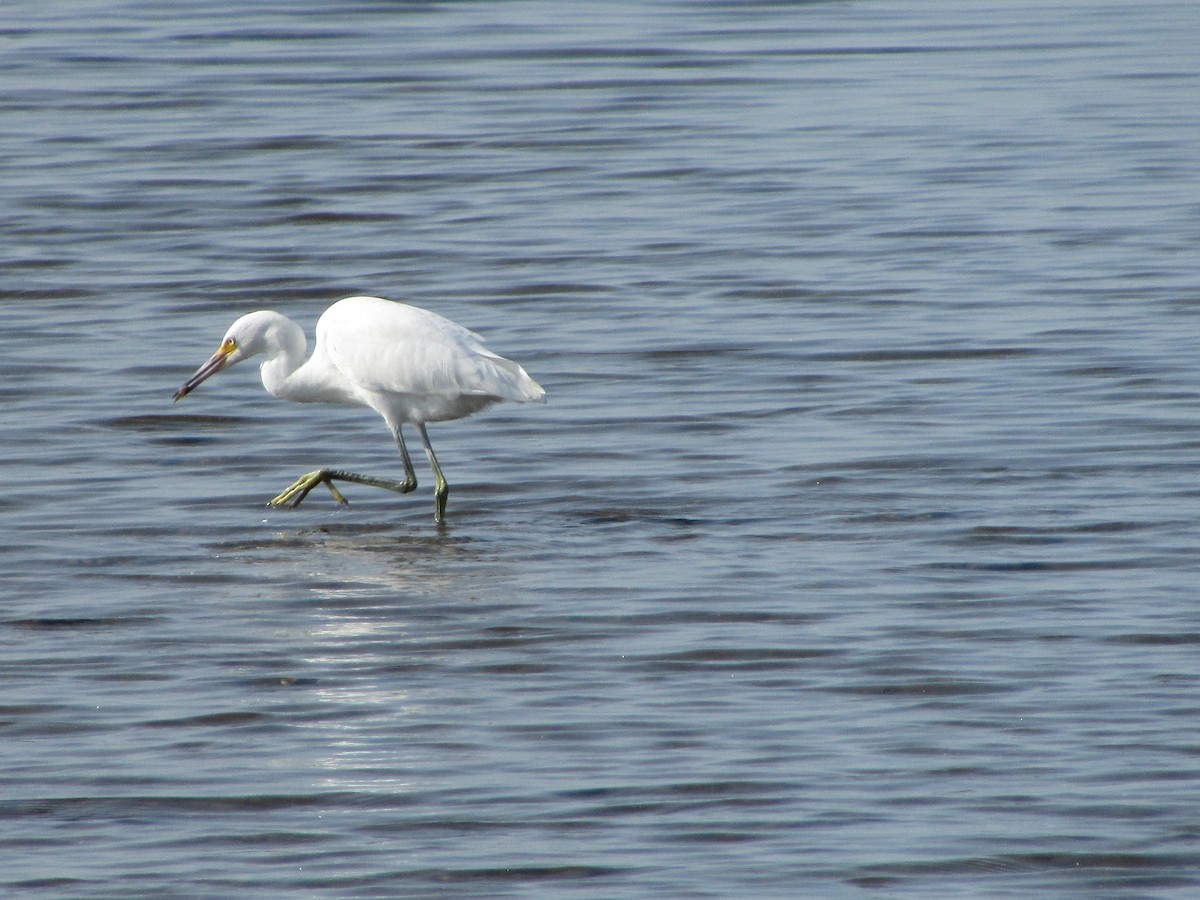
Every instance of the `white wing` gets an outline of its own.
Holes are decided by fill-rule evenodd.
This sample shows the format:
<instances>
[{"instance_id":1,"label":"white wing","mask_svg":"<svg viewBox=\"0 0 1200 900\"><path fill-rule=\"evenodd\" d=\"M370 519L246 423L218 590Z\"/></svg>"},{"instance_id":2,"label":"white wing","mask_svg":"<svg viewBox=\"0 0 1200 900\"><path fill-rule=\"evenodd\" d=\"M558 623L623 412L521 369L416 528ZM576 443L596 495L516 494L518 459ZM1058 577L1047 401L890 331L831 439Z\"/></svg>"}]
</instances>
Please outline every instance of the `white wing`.
<instances>
[{"instance_id":1,"label":"white wing","mask_svg":"<svg viewBox=\"0 0 1200 900\"><path fill-rule=\"evenodd\" d=\"M359 388L377 393L446 398L469 396L521 402L544 400L544 390L518 365L487 350L478 335L437 314L419 308L374 297L350 297L331 306L319 320L316 331L318 351L323 351L328 360Z\"/></svg>"}]
</instances>

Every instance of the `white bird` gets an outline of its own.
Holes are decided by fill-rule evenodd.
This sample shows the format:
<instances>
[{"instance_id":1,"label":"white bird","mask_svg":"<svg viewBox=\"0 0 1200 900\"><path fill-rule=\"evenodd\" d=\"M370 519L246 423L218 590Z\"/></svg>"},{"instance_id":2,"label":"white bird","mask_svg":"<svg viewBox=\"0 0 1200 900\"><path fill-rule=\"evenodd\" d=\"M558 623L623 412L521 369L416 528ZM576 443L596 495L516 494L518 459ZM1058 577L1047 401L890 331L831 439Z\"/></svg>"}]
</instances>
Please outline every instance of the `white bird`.
<instances>
[{"instance_id":1,"label":"white bird","mask_svg":"<svg viewBox=\"0 0 1200 900\"><path fill-rule=\"evenodd\" d=\"M431 311L375 297L358 296L342 299L328 308L316 324L316 349L306 361L307 342L303 329L289 318L272 311L256 311L238 318L228 330L219 348L173 396L177 402L211 376L246 359L263 354L260 372L265 389L276 398L303 403L318 402L371 407L384 418L400 450L406 475L403 482L323 467L306 474L268 503L269 507L297 506L317 484L324 483L341 505L347 502L332 481L338 480L375 486L402 493L413 491L418 483L400 428L406 422L416 426L435 477L435 521L443 523L449 489L426 433L426 424L469 416L501 401L544 402L545 391L516 363L488 351L477 334Z\"/></svg>"}]
</instances>

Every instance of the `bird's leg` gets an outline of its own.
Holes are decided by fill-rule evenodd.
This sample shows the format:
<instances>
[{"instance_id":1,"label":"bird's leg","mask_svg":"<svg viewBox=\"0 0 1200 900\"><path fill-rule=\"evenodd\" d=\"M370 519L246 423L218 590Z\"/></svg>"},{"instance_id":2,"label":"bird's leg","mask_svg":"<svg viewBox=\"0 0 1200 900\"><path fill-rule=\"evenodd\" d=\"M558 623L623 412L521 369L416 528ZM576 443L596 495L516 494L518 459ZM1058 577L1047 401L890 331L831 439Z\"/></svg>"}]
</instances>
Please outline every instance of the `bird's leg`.
<instances>
[{"instance_id":1,"label":"bird's leg","mask_svg":"<svg viewBox=\"0 0 1200 900\"><path fill-rule=\"evenodd\" d=\"M435 478L435 520L439 525L443 523L449 490L447 482L443 475L429 440L424 423L418 421L416 425Z\"/></svg>"},{"instance_id":2,"label":"bird's leg","mask_svg":"<svg viewBox=\"0 0 1200 900\"><path fill-rule=\"evenodd\" d=\"M403 438L401 428L397 424L394 434L398 448L401 454L405 472L405 480L393 489L401 493L409 493L417 487L417 480L414 468Z\"/></svg>"},{"instance_id":3,"label":"bird's leg","mask_svg":"<svg viewBox=\"0 0 1200 900\"><path fill-rule=\"evenodd\" d=\"M297 507L317 484L324 483L338 502L348 506L348 502L332 482L337 480L379 487L399 493L409 493L417 487L417 481L414 469L399 428L395 432L396 441L401 453L405 469L405 478L403 482L324 467L305 474L267 504L272 508L289 505L293 508Z\"/></svg>"}]
</instances>

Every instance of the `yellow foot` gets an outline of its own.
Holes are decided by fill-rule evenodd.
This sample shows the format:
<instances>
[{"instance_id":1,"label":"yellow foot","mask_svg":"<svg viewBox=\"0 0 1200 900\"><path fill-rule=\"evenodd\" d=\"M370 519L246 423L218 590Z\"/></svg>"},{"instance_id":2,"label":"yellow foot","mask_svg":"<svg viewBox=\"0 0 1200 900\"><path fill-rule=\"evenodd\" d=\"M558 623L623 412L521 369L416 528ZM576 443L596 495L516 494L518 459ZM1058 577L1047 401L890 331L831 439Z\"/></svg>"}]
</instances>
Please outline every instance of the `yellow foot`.
<instances>
[{"instance_id":1,"label":"yellow foot","mask_svg":"<svg viewBox=\"0 0 1200 900\"><path fill-rule=\"evenodd\" d=\"M335 500L342 505L350 505L333 483L333 470L322 468L304 475L268 503L269 508L278 508L287 504L292 508L299 506L313 488L322 483L326 485Z\"/></svg>"}]
</instances>

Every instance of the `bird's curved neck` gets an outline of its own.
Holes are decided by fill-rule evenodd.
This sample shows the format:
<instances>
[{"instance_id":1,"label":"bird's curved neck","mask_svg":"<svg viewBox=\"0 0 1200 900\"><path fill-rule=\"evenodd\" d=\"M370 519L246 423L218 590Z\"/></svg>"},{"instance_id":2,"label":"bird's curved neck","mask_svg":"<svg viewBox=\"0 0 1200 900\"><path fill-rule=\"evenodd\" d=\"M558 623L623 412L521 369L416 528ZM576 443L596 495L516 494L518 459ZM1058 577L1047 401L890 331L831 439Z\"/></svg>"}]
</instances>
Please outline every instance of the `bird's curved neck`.
<instances>
[{"instance_id":1,"label":"bird's curved neck","mask_svg":"<svg viewBox=\"0 0 1200 900\"><path fill-rule=\"evenodd\" d=\"M260 373L263 385L269 393L276 397L287 400L304 400L307 393L302 377L297 377L305 362L307 343L303 330L293 322L281 316L273 328L272 345L260 367Z\"/></svg>"}]
</instances>

